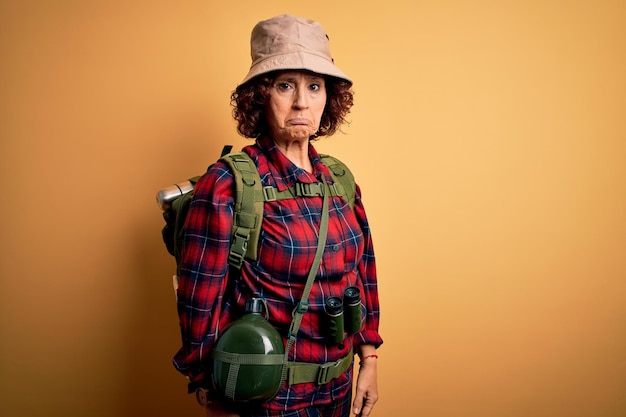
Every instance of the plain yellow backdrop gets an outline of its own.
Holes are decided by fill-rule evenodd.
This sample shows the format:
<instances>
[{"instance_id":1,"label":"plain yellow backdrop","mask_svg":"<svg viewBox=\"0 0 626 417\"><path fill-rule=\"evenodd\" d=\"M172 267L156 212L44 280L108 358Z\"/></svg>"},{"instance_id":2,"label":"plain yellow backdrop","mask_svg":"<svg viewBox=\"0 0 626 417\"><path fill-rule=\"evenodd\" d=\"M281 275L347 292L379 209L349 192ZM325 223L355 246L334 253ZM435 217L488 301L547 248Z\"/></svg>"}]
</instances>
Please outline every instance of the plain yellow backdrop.
<instances>
[{"instance_id":1,"label":"plain yellow backdrop","mask_svg":"<svg viewBox=\"0 0 626 417\"><path fill-rule=\"evenodd\" d=\"M161 215L154 200L157 189L204 171L224 144L245 145L230 117L229 95L249 67L249 33L255 22L286 11L321 21L329 34L335 62L354 79L355 106L343 133L318 141L317 148L348 162L362 187L377 249L384 344L379 351L380 401L373 416L460 417L621 417L626 413L626 4L620 1L486 1L247 1L4 1L0 1L0 167L1 193L0 414L4 416L202 416L170 360L180 343L171 279L173 263L160 241Z\"/></svg>"}]
</instances>

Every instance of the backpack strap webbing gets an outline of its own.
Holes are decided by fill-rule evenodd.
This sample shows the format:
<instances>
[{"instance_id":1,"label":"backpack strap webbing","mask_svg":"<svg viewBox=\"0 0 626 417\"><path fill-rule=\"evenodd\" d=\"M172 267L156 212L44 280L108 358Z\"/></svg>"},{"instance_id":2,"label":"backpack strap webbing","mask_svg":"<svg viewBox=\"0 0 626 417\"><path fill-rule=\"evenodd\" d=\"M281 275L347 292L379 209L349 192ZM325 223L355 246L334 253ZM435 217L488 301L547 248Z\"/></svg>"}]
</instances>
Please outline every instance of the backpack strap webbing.
<instances>
[{"instance_id":1,"label":"backpack strap webbing","mask_svg":"<svg viewBox=\"0 0 626 417\"><path fill-rule=\"evenodd\" d=\"M329 196L339 196L345 199L349 205L353 210L355 200L356 186L353 174L345 164L336 158L329 155L321 154L322 162L328 167L333 183L327 190ZM265 201L273 201L292 198L303 197L315 197L323 195L323 183L297 183L292 187L283 191L279 191L273 186L262 187Z\"/></svg>"},{"instance_id":2,"label":"backpack strap webbing","mask_svg":"<svg viewBox=\"0 0 626 417\"><path fill-rule=\"evenodd\" d=\"M340 195L346 199L346 201L352 209L354 208L356 189L356 185L353 174L345 164L333 156L322 154L320 156L325 165L329 168L330 174L333 181L333 188L337 195Z\"/></svg>"},{"instance_id":3,"label":"backpack strap webbing","mask_svg":"<svg viewBox=\"0 0 626 417\"><path fill-rule=\"evenodd\" d=\"M228 164L235 179L235 202L229 259L229 264L239 270L245 258L253 261L257 259L258 244L263 216L264 202L303 197L315 197L325 195L324 183L297 183L287 190L281 191L272 186L263 187L255 163L247 153L241 151L223 154L220 160ZM353 209L356 189L353 175L346 165L337 159L329 155L320 155L324 163L329 169L333 184L326 189L326 195L333 196L341 196ZM226 147L223 152L228 152Z\"/></svg>"},{"instance_id":4,"label":"backpack strap webbing","mask_svg":"<svg viewBox=\"0 0 626 417\"><path fill-rule=\"evenodd\" d=\"M329 219L329 188L323 173L322 175L322 191L323 201L318 240L314 259L310 269L300 302L296 306L292 313L292 321L288 332L283 365L281 375L281 381L274 395L276 395L288 377L289 369L289 353L296 340L303 316L307 312L309 307L308 300L315 278L321 262L327 238Z\"/></svg>"},{"instance_id":5,"label":"backpack strap webbing","mask_svg":"<svg viewBox=\"0 0 626 417\"><path fill-rule=\"evenodd\" d=\"M261 180L254 162L245 152L233 152L219 158L230 166L235 179L235 202L231 240L231 247L229 255L229 264L239 269L245 257L252 260L256 260L257 254L257 244L263 216L263 205L264 201Z\"/></svg>"},{"instance_id":6,"label":"backpack strap webbing","mask_svg":"<svg viewBox=\"0 0 626 417\"><path fill-rule=\"evenodd\" d=\"M280 192L276 187L270 186L263 187L264 201L268 202L273 201L303 197L320 197L324 195L323 190L324 186L322 182L314 183L302 183L298 182L293 186ZM344 189L338 182L328 187L328 196L337 196L346 197Z\"/></svg>"}]
</instances>

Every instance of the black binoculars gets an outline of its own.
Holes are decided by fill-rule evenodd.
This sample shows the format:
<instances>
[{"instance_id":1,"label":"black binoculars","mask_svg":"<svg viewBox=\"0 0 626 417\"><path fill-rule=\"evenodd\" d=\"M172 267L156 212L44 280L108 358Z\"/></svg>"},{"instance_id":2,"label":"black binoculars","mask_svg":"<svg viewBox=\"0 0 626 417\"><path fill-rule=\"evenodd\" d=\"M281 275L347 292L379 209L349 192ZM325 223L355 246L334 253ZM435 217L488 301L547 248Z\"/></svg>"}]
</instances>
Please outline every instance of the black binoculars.
<instances>
[{"instance_id":1,"label":"black binoculars","mask_svg":"<svg viewBox=\"0 0 626 417\"><path fill-rule=\"evenodd\" d=\"M343 298L337 297L330 297L325 301L326 323L326 336L329 344L338 344L344 341L344 333L351 335L357 333L361 328L361 298L360 291L357 287L351 286L344 291Z\"/></svg>"}]
</instances>

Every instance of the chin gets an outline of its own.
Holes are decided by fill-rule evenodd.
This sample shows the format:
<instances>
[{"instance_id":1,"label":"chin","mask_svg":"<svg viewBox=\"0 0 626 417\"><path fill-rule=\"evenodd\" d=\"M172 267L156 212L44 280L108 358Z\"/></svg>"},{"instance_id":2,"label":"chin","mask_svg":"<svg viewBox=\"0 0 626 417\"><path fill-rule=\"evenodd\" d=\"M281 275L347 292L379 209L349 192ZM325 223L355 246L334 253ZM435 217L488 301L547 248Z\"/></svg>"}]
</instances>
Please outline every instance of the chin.
<instances>
[{"instance_id":1,"label":"chin","mask_svg":"<svg viewBox=\"0 0 626 417\"><path fill-rule=\"evenodd\" d=\"M316 132L311 132L311 130L307 128L303 128L301 129L295 129L291 132L290 132L293 139L300 140L306 139L307 140Z\"/></svg>"}]
</instances>

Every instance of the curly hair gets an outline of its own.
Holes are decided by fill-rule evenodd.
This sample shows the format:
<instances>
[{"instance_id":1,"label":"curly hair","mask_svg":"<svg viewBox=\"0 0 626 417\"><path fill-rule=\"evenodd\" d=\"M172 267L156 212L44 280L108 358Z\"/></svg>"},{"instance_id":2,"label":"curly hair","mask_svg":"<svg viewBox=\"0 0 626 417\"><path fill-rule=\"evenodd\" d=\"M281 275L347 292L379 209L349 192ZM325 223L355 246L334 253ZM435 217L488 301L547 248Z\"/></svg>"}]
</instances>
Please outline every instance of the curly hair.
<instances>
[{"instance_id":1,"label":"curly hair","mask_svg":"<svg viewBox=\"0 0 626 417\"><path fill-rule=\"evenodd\" d=\"M237 121L237 130L243 136L249 138L255 138L261 135L269 133L269 127L265 112L266 105L269 98L269 90L279 71L276 71L260 75L241 85L231 94L231 101L233 118ZM336 132L343 123L347 123L346 118L353 104L353 92L348 81L333 77L325 76L325 82L327 98L326 105L320 121L319 130L313 135L312 139L322 136L330 136Z\"/></svg>"}]
</instances>

